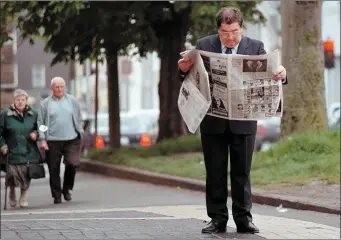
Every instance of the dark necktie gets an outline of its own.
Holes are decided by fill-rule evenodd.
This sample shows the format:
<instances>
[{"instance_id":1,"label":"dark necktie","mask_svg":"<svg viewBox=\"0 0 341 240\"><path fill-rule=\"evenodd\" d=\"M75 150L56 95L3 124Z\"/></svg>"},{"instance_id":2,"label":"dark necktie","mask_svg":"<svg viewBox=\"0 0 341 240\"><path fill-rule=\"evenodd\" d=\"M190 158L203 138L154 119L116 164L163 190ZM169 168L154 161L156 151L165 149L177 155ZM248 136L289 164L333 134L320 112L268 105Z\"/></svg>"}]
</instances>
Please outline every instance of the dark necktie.
<instances>
[{"instance_id":1,"label":"dark necktie","mask_svg":"<svg viewBox=\"0 0 341 240\"><path fill-rule=\"evenodd\" d=\"M232 48L226 48L226 49L225 53L228 54L232 54Z\"/></svg>"}]
</instances>

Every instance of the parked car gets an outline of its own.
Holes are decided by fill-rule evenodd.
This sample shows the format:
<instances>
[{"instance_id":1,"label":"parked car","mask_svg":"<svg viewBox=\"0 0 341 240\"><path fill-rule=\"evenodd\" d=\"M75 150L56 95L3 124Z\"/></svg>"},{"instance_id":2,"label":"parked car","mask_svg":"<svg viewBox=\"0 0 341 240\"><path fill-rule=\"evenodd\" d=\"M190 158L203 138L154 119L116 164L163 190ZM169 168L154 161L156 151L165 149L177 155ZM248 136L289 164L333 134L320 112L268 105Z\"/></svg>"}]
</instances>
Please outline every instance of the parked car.
<instances>
[{"instance_id":1,"label":"parked car","mask_svg":"<svg viewBox=\"0 0 341 240\"><path fill-rule=\"evenodd\" d=\"M141 110L137 111L126 112L120 113L120 125L121 137L120 141L122 146L131 146L135 147L140 146L148 146L154 143L156 140L158 132L158 124L159 110ZM87 118L84 122L84 126L85 132L84 141L82 152L86 152L86 150L96 147L97 149L106 148L109 144L109 117L107 113L102 113L97 116L98 121L97 136L95 136L95 120L93 116Z\"/></svg>"},{"instance_id":2,"label":"parked car","mask_svg":"<svg viewBox=\"0 0 341 240\"><path fill-rule=\"evenodd\" d=\"M84 132L84 137L82 147L82 151L83 153L87 151L88 149L96 147L98 148L102 148L106 147L109 143L109 133L108 114L98 114L97 117L98 125L97 132L97 136L95 136L95 117L93 116L87 116L87 117L84 121L84 126L83 124Z\"/></svg>"},{"instance_id":3,"label":"parked car","mask_svg":"<svg viewBox=\"0 0 341 240\"><path fill-rule=\"evenodd\" d=\"M135 111L121 114L121 145L135 146L149 146L154 143L155 143L158 135L158 128L159 110L138 110L140 111Z\"/></svg>"},{"instance_id":4,"label":"parked car","mask_svg":"<svg viewBox=\"0 0 341 240\"><path fill-rule=\"evenodd\" d=\"M277 117L275 117L265 120L259 120L257 123L257 130L255 144L254 150L257 151L265 151L280 139L280 126L281 118Z\"/></svg>"}]
</instances>

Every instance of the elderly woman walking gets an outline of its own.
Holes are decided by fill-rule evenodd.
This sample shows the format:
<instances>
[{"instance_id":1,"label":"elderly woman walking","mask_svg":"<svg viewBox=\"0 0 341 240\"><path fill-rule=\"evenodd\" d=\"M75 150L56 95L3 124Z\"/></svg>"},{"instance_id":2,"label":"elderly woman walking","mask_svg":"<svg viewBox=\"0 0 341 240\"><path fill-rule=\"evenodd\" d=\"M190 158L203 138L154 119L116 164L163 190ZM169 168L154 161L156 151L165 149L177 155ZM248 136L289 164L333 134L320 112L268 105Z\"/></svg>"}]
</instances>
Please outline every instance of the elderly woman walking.
<instances>
[{"instance_id":1,"label":"elderly woman walking","mask_svg":"<svg viewBox=\"0 0 341 240\"><path fill-rule=\"evenodd\" d=\"M29 188L31 180L28 173L28 163L36 163L39 161L38 156L38 148L34 147L38 138L37 119L37 114L27 103L28 95L24 90L18 89L14 93L14 103L2 112L0 118L0 147L1 153L5 155L8 154L8 167L6 175L6 185L10 188L9 197L9 202L11 207L15 207L17 203L15 188L20 186L21 194L18 204L22 207L28 207L27 196L27 192Z\"/></svg>"}]
</instances>

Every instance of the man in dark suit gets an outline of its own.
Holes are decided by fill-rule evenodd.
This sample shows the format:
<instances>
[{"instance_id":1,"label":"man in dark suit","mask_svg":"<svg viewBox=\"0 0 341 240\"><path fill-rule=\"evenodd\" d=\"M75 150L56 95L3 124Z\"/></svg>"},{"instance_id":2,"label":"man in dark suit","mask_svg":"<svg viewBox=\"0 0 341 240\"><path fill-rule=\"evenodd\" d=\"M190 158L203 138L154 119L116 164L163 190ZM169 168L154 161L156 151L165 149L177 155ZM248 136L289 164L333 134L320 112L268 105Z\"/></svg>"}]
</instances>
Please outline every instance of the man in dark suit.
<instances>
[{"instance_id":1,"label":"man in dark suit","mask_svg":"<svg viewBox=\"0 0 341 240\"><path fill-rule=\"evenodd\" d=\"M237 232L248 233L255 233L259 232L258 228L252 222L251 208L252 206L251 193L250 172L257 125L257 121L245 121L227 120L206 115L200 126L202 143L206 172L206 202L207 214L212 220L206 227L202 229L202 233L214 233L226 231L226 227L229 216L227 206L227 171L228 157L230 153L231 172L230 173L232 198L232 211L235 224L237 228ZM218 53L252 55L260 55L265 54L263 42L246 37L242 35L243 18L239 9L230 7L220 9L217 15L216 20L218 30L218 34L209 36L198 40L196 48L201 50ZM178 64L182 80L193 64L191 60L184 59L180 59ZM285 84L287 81L285 68L281 65L272 78L276 80L280 80Z\"/></svg>"}]
</instances>

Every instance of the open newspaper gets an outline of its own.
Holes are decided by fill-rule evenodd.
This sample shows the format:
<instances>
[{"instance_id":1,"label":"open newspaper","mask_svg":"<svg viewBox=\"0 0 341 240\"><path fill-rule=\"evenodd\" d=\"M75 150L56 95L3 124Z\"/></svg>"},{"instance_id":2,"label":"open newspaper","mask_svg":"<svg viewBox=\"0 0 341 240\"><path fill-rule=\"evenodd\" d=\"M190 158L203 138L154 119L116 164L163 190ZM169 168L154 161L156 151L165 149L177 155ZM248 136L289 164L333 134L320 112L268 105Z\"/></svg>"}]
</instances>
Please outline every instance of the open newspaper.
<instances>
[{"instance_id":1,"label":"open newspaper","mask_svg":"<svg viewBox=\"0 0 341 240\"><path fill-rule=\"evenodd\" d=\"M274 73L280 65L279 54L278 49L266 55L248 55L220 54L194 49L180 54L186 59L191 59L194 64L186 76L180 89L178 100L178 104L179 110L190 132L195 132L206 115L233 120L259 120L274 117L282 117L283 109L282 81L277 81L272 79Z\"/></svg>"}]
</instances>

